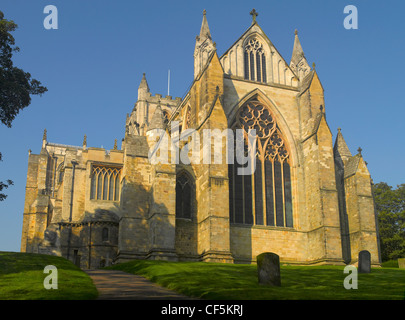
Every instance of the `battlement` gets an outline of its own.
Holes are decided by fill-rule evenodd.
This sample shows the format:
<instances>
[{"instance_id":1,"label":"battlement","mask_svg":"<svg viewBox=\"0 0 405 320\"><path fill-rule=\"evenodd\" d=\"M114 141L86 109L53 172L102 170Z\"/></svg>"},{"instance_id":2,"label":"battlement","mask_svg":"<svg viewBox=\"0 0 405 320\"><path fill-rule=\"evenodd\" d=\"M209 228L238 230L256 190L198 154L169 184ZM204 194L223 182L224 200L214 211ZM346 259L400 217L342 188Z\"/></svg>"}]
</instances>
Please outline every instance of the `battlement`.
<instances>
[{"instance_id":1,"label":"battlement","mask_svg":"<svg viewBox=\"0 0 405 320\"><path fill-rule=\"evenodd\" d=\"M149 103L156 103L156 104L160 102L161 105L169 105L170 107L177 106L182 100L182 98L178 97L177 97L173 99L172 96L166 95L164 98L161 94L157 94L153 95L149 92L148 92L146 93L145 94L145 99L138 99L138 103L140 101L146 101Z\"/></svg>"}]
</instances>

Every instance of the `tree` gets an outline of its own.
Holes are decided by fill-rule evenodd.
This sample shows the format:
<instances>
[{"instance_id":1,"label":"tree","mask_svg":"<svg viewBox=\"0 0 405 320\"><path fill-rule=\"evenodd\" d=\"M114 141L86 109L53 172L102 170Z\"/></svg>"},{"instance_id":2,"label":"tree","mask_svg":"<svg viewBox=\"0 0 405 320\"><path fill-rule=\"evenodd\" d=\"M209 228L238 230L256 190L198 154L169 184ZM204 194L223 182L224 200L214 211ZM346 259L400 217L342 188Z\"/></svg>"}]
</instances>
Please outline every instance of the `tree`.
<instances>
[{"instance_id":1,"label":"tree","mask_svg":"<svg viewBox=\"0 0 405 320\"><path fill-rule=\"evenodd\" d=\"M392 259L396 259L401 257L405 257L405 184L398 185L396 190L384 182L381 182L374 185L374 190L375 200L378 218L381 250L382 260L385 261Z\"/></svg>"},{"instance_id":2,"label":"tree","mask_svg":"<svg viewBox=\"0 0 405 320\"><path fill-rule=\"evenodd\" d=\"M18 52L19 48L15 46L15 40L11 33L18 27L13 21L4 19L4 14L0 10L0 122L10 128L13 121L19 112L31 103L31 95L41 95L47 91L46 87L42 86L38 80L31 78L31 74L18 68L13 65L12 56L13 52ZM2 201L7 197L1 191L14 183L10 179L5 183L0 181L0 201ZM0 152L0 161L3 158Z\"/></svg>"}]
</instances>

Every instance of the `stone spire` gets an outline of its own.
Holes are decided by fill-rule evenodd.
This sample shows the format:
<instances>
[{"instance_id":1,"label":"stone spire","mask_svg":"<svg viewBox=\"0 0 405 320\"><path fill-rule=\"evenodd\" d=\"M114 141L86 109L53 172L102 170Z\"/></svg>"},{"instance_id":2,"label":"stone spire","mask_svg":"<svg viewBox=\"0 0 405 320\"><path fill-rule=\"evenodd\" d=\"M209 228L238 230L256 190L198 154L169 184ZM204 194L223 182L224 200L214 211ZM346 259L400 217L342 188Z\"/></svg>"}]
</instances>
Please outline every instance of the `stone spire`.
<instances>
[{"instance_id":1,"label":"stone spire","mask_svg":"<svg viewBox=\"0 0 405 320\"><path fill-rule=\"evenodd\" d=\"M155 129L164 129L165 125L164 124L164 117L163 112L161 108L160 102L159 102L156 108L149 125L147 129L147 131L149 131Z\"/></svg>"},{"instance_id":2,"label":"stone spire","mask_svg":"<svg viewBox=\"0 0 405 320\"><path fill-rule=\"evenodd\" d=\"M345 141L341 132L341 128L338 128L338 133L335 141L334 150L335 158L337 157L342 159L344 163L346 160L352 157L352 155Z\"/></svg>"},{"instance_id":3,"label":"stone spire","mask_svg":"<svg viewBox=\"0 0 405 320\"><path fill-rule=\"evenodd\" d=\"M143 76L141 80L140 84L138 88L138 100L144 99L146 93L150 92L150 90L147 82L145 73L143 73Z\"/></svg>"},{"instance_id":4,"label":"stone spire","mask_svg":"<svg viewBox=\"0 0 405 320\"><path fill-rule=\"evenodd\" d=\"M194 55L194 79L200 73L205 66L211 53L215 50L215 44L212 40L206 16L206 9L203 12L203 18L201 26L200 33L196 38L196 41Z\"/></svg>"},{"instance_id":5,"label":"stone spire","mask_svg":"<svg viewBox=\"0 0 405 320\"><path fill-rule=\"evenodd\" d=\"M292 56L290 64L290 68L296 73L301 80L309 73L310 69L310 67L305 57L305 55L298 36L298 32L299 31L295 30L295 37L293 49Z\"/></svg>"},{"instance_id":6,"label":"stone spire","mask_svg":"<svg viewBox=\"0 0 405 320\"><path fill-rule=\"evenodd\" d=\"M201 27L199 36L200 40L211 39L211 36L207 20L206 15L206 11L204 8L203 14L203 18Z\"/></svg>"}]
</instances>

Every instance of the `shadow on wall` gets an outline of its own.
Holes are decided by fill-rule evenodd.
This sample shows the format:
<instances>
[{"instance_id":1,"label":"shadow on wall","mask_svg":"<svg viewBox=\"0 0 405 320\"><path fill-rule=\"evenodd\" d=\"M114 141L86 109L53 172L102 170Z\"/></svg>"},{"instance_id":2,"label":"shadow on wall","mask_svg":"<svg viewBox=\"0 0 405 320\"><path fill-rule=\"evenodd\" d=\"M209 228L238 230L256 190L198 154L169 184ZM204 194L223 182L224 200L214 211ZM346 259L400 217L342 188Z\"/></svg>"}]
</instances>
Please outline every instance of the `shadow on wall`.
<instances>
[{"instance_id":1,"label":"shadow on wall","mask_svg":"<svg viewBox=\"0 0 405 320\"><path fill-rule=\"evenodd\" d=\"M44 241L38 247L38 253L62 256L66 258L78 266L83 269L93 269L111 265L117 254L118 246L118 232L119 218L117 214L109 210L101 209L96 209L94 213L90 213L86 212L82 221L69 223L65 222L51 223L45 231Z\"/></svg>"},{"instance_id":2,"label":"shadow on wall","mask_svg":"<svg viewBox=\"0 0 405 320\"><path fill-rule=\"evenodd\" d=\"M118 250L117 263L135 259L168 260L177 260L175 248L175 223L176 225L174 210L170 211L163 200L168 193L174 193L174 190L168 190L164 186L167 181L168 173L160 172L158 177L154 177L150 189L137 182L123 181L121 204L122 216L119 223ZM131 177L132 180L143 181L139 173L134 173ZM167 196L167 203L170 207L171 198ZM162 186L159 186L159 180L163 180Z\"/></svg>"}]
</instances>

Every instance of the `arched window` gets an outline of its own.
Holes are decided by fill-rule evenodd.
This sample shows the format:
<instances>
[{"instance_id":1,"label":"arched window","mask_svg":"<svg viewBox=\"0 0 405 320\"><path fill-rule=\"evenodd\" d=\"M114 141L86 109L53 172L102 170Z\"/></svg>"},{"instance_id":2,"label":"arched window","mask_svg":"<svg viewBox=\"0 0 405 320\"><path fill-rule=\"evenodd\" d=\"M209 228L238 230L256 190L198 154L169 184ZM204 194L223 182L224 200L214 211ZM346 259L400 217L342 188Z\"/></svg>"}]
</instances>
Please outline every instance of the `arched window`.
<instances>
[{"instance_id":1,"label":"arched window","mask_svg":"<svg viewBox=\"0 0 405 320\"><path fill-rule=\"evenodd\" d=\"M167 110L163 110L163 115L164 123L166 124L168 123L170 118L170 114Z\"/></svg>"},{"instance_id":2,"label":"arched window","mask_svg":"<svg viewBox=\"0 0 405 320\"><path fill-rule=\"evenodd\" d=\"M105 226L102 230L102 241L108 241L109 239L109 229L106 227Z\"/></svg>"},{"instance_id":3,"label":"arched window","mask_svg":"<svg viewBox=\"0 0 405 320\"><path fill-rule=\"evenodd\" d=\"M183 117L182 130L188 129L190 127L191 123L191 107L189 106L187 106Z\"/></svg>"},{"instance_id":4,"label":"arched window","mask_svg":"<svg viewBox=\"0 0 405 320\"><path fill-rule=\"evenodd\" d=\"M58 177L58 183L62 183L63 182L64 172L64 162L62 161L59 165L57 169Z\"/></svg>"},{"instance_id":5,"label":"arched window","mask_svg":"<svg viewBox=\"0 0 405 320\"><path fill-rule=\"evenodd\" d=\"M264 50L262 44L256 38L252 38L246 43L244 50L244 57L245 79L255 81L266 83L267 82L266 75L266 59Z\"/></svg>"},{"instance_id":6,"label":"arched window","mask_svg":"<svg viewBox=\"0 0 405 320\"><path fill-rule=\"evenodd\" d=\"M191 219L192 215L194 194L194 186L191 176L184 171L177 175L176 182L176 218L182 218Z\"/></svg>"},{"instance_id":7,"label":"arched window","mask_svg":"<svg viewBox=\"0 0 405 320\"><path fill-rule=\"evenodd\" d=\"M230 221L236 223L286 227L293 227L291 180L291 161L288 148L273 115L259 100L255 99L249 101L242 106L238 112L234 129L243 128L246 140L248 129L256 129L257 138L256 143L256 171L251 175L238 175L237 169L242 166L236 162L229 165Z\"/></svg>"},{"instance_id":8,"label":"arched window","mask_svg":"<svg viewBox=\"0 0 405 320\"><path fill-rule=\"evenodd\" d=\"M94 165L92 169L91 182L90 199L104 200L115 201L119 201L119 179L121 171L121 168L117 167L111 167Z\"/></svg>"}]
</instances>

